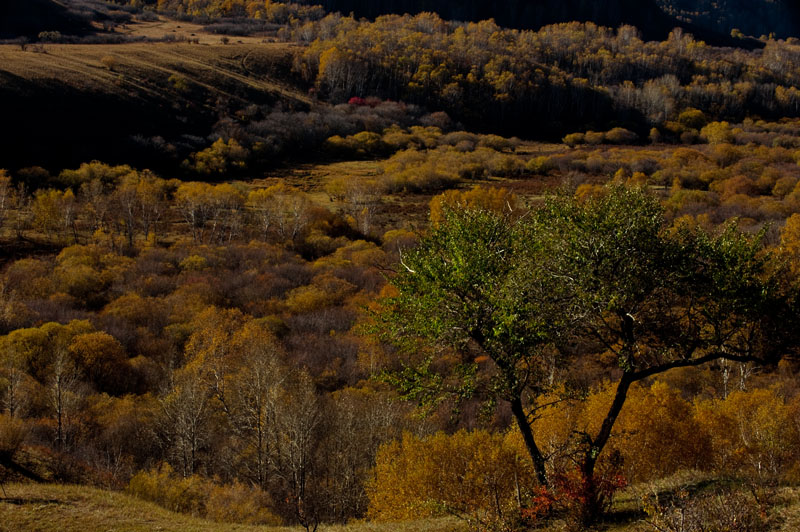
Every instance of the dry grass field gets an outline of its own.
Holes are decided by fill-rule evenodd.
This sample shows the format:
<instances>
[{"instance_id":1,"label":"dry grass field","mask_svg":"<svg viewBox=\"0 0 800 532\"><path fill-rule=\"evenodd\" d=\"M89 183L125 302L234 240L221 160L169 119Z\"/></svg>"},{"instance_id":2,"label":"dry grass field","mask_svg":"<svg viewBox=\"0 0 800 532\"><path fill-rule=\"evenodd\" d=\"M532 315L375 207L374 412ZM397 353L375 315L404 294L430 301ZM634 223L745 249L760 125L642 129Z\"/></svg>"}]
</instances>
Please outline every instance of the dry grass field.
<instances>
[{"instance_id":1,"label":"dry grass field","mask_svg":"<svg viewBox=\"0 0 800 532\"><path fill-rule=\"evenodd\" d=\"M302 532L302 527L248 526L214 522L168 511L154 504L117 492L82 486L47 484L13 484L5 484L5 496L0 497L0 532L146 532L157 530L164 532ZM418 521L379 523L361 522L348 525L320 525L319 532L466 532L469 526L459 518L441 518ZM602 525L599 529L609 532L643 532L656 529L643 519L636 509L639 496L649 488L640 486L622 493L615 506L617 518ZM800 489L784 488L778 491L771 530L786 532L800 530ZM565 529L563 523L557 521L542 531L553 532ZM655 489L675 489L668 481L662 485L649 487ZM687 481L682 477L671 481Z\"/></svg>"},{"instance_id":2,"label":"dry grass field","mask_svg":"<svg viewBox=\"0 0 800 532\"><path fill-rule=\"evenodd\" d=\"M173 37L179 40L188 39L199 40L199 44L221 44L221 36L205 31L203 26L189 22L183 22L169 19L161 16L158 21L146 22L142 21L127 24L117 28L116 33L136 37L142 37L155 40ZM248 44L258 44L266 40L261 36L238 36L230 38L230 42Z\"/></svg>"},{"instance_id":3,"label":"dry grass field","mask_svg":"<svg viewBox=\"0 0 800 532\"><path fill-rule=\"evenodd\" d=\"M7 496L0 498L0 532L145 532L157 531L170 532L301 532L301 527L267 527L237 525L226 523L216 523L171 512L151 503L142 501L124 494L81 486L43 484L7 484L5 488ZM458 519L438 519L421 522L387 523L381 524L368 523L345 526L320 526L318 531L339 532L460 532L466 530Z\"/></svg>"},{"instance_id":4,"label":"dry grass field","mask_svg":"<svg viewBox=\"0 0 800 532\"><path fill-rule=\"evenodd\" d=\"M331 198L325 187L332 181L343 178L352 181L367 181L381 174L384 160L357 160L314 163L295 165L290 168L279 169L269 173L262 178L250 180L242 184L248 187L261 187L284 183L302 190L318 205L325 206L335 211L346 207L340 200ZM382 227L396 227L407 223L424 225L427 221L430 200L436 193L424 194L386 194L381 196L375 224Z\"/></svg>"},{"instance_id":5,"label":"dry grass field","mask_svg":"<svg viewBox=\"0 0 800 532\"><path fill-rule=\"evenodd\" d=\"M81 90L138 98L153 96L157 98L166 96L170 76L182 76L190 86L195 85L213 93L235 99L243 99L243 93L254 91L307 104L311 102L303 93L288 85L283 76L279 77L275 74L286 67L291 45L275 43L217 44L149 43L83 45L46 44L37 49L6 45L0 46L0 80L16 79L23 82L54 83ZM171 87L179 92L187 90Z\"/></svg>"}]
</instances>

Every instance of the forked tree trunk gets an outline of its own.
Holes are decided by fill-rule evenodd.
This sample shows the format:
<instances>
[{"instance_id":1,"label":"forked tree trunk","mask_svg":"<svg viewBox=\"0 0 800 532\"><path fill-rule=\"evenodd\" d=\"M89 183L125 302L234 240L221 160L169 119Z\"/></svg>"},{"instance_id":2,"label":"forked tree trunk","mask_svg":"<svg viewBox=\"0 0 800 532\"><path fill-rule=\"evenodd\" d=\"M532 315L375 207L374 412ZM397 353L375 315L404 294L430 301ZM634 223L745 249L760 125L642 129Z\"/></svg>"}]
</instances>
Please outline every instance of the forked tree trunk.
<instances>
[{"instance_id":1,"label":"forked tree trunk","mask_svg":"<svg viewBox=\"0 0 800 532\"><path fill-rule=\"evenodd\" d=\"M599 485L595 473L597 461L602 451L609 439L614 425L626 400L628 391L635 379L628 373L624 373L617 386L613 401L597 435L589 444L585 451L580 468L584 485L584 505L582 509L582 521L587 525L596 522L603 512L604 498L609 494L603 492L606 488Z\"/></svg>"}]
</instances>

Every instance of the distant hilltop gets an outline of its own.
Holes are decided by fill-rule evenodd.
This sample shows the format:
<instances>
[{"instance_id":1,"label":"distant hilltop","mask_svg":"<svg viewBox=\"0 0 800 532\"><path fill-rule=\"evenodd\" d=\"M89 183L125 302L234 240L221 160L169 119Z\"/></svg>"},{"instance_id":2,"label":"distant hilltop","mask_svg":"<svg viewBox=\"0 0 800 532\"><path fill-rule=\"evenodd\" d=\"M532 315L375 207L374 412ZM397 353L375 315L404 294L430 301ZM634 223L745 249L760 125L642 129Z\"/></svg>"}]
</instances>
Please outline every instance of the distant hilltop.
<instances>
[{"instance_id":1,"label":"distant hilltop","mask_svg":"<svg viewBox=\"0 0 800 532\"><path fill-rule=\"evenodd\" d=\"M43 32L57 33L66 36L83 36L93 33L106 22L123 22L130 19L130 14L124 11L125 6L112 4L101 0L0 0L0 39L11 39L22 38L35 39Z\"/></svg>"},{"instance_id":2,"label":"distant hilltop","mask_svg":"<svg viewBox=\"0 0 800 532\"><path fill-rule=\"evenodd\" d=\"M757 37L771 33L780 38L800 35L800 9L794 0L500 0L492 2L481 0L303 0L303 3L321 3L329 11L351 12L358 17L372 18L387 13L417 13L425 11L436 12L445 19L471 21L493 18L501 26L525 29L536 29L549 24L572 21L590 21L600 25L614 27L624 24L636 25L647 40L663 40L674 27L680 26L708 42L721 45L736 44L730 38L732 30L739 29L743 34Z\"/></svg>"},{"instance_id":3,"label":"distant hilltop","mask_svg":"<svg viewBox=\"0 0 800 532\"><path fill-rule=\"evenodd\" d=\"M86 17L82 16L63 3L52 0L0 0L0 39L6 39L20 37L36 37L39 33L47 31L55 31L67 35L82 35L91 31L91 26Z\"/></svg>"}]
</instances>

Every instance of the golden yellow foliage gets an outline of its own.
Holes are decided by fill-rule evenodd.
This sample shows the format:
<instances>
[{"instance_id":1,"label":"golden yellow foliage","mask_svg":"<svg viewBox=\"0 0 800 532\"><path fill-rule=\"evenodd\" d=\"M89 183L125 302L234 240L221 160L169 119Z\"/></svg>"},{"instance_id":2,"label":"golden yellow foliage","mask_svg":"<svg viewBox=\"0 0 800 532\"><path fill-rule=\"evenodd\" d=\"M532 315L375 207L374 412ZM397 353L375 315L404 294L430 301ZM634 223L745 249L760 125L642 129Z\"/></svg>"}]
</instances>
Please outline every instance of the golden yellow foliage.
<instances>
[{"instance_id":1,"label":"golden yellow foliage","mask_svg":"<svg viewBox=\"0 0 800 532\"><path fill-rule=\"evenodd\" d=\"M501 187L487 187L479 185L467 191L457 190L451 190L434 197L430 203L430 220L433 225L438 225L443 219L445 208L461 208L482 209L508 213L516 211L519 207L519 200L513 192Z\"/></svg>"},{"instance_id":2,"label":"golden yellow foliage","mask_svg":"<svg viewBox=\"0 0 800 532\"><path fill-rule=\"evenodd\" d=\"M712 122L702 128L700 132L701 137L706 140L710 144L715 144L730 143L735 139L729 123L724 121L721 122Z\"/></svg>"},{"instance_id":3,"label":"golden yellow foliage","mask_svg":"<svg viewBox=\"0 0 800 532\"><path fill-rule=\"evenodd\" d=\"M327 272L323 272L314 277L311 284L293 289L287 294L286 301L287 308L290 312L297 313L307 312L340 303L347 297L355 293L357 289L354 285Z\"/></svg>"},{"instance_id":4,"label":"golden yellow foliage","mask_svg":"<svg viewBox=\"0 0 800 532\"><path fill-rule=\"evenodd\" d=\"M696 417L703 430L711 436L713 451L713 463L720 469L732 472L743 472L764 479L784 479L790 473L797 473L795 463L800 436L795 422L796 408L791 408L773 389L755 389L748 391L735 391L723 400L699 401L696 407Z\"/></svg>"},{"instance_id":5,"label":"golden yellow foliage","mask_svg":"<svg viewBox=\"0 0 800 532\"><path fill-rule=\"evenodd\" d=\"M266 494L257 488L243 485L237 482L227 485L221 485L197 475L182 478L174 474L172 468L167 464L162 464L160 468L149 471L140 471L130 480L127 491L133 495L156 503L173 511L204 517L221 522L246 524L273 525L279 524L280 520L269 509L271 502Z\"/></svg>"},{"instance_id":6,"label":"golden yellow foliage","mask_svg":"<svg viewBox=\"0 0 800 532\"><path fill-rule=\"evenodd\" d=\"M615 429L619 436L612 445L623 457L623 466L628 482L646 481L664 477L683 469L706 469L711 458L711 444L709 436L693 417L693 406L682 398L679 392L660 382L656 382L650 388L636 387L632 390Z\"/></svg>"},{"instance_id":7,"label":"golden yellow foliage","mask_svg":"<svg viewBox=\"0 0 800 532\"><path fill-rule=\"evenodd\" d=\"M625 406L616 422L605 459L614 456L620 458L625 478L630 482L646 481L669 475L683 469L694 469L707 467L710 460L711 443L708 435L693 417L694 409L691 403L684 400L678 392L664 383L657 382L648 388L637 384L630 389ZM553 402L552 406L538 412L533 428L544 453L553 457L551 466L557 470L568 469L571 465L570 454L581 444L580 434L597 432L613 399L615 390L611 385L605 384L594 391L583 401L558 401L556 396L542 398L541 403Z\"/></svg>"},{"instance_id":8,"label":"golden yellow foliage","mask_svg":"<svg viewBox=\"0 0 800 532\"><path fill-rule=\"evenodd\" d=\"M534 483L534 475L524 451L514 439L484 431L460 431L452 435L440 433L422 439L405 432L401 440L386 444L378 450L373 482L368 486L369 506L368 516L378 520L392 520L415 519L448 513L448 511L482 513L497 518L510 509L518 508L518 493L528 494Z\"/></svg>"},{"instance_id":9,"label":"golden yellow foliage","mask_svg":"<svg viewBox=\"0 0 800 532\"><path fill-rule=\"evenodd\" d=\"M781 247L788 259L792 261L795 266L795 272L800 266L800 214L792 214L786 221L785 225L781 230Z\"/></svg>"}]
</instances>

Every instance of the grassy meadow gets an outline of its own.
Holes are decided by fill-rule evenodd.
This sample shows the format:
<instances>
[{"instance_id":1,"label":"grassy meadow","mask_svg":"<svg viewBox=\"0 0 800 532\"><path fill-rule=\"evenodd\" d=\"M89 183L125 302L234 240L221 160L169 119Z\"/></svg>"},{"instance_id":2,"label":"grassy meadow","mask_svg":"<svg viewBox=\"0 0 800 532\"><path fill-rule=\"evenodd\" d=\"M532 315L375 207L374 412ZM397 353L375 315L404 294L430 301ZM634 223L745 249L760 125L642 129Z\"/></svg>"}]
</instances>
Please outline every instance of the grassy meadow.
<instances>
[{"instance_id":1,"label":"grassy meadow","mask_svg":"<svg viewBox=\"0 0 800 532\"><path fill-rule=\"evenodd\" d=\"M57 530L61 532L192 532L297 532L305 529L299 527L284 527L250 526L227 523L217 523L166 510L159 506L122 493L76 485L34 484L5 484L5 496L0 499L0 532L47 532ZM317 530L333 532L460 532L467 529L457 518L443 518L433 520L396 523L367 523L344 526L334 525L321 525Z\"/></svg>"}]
</instances>

